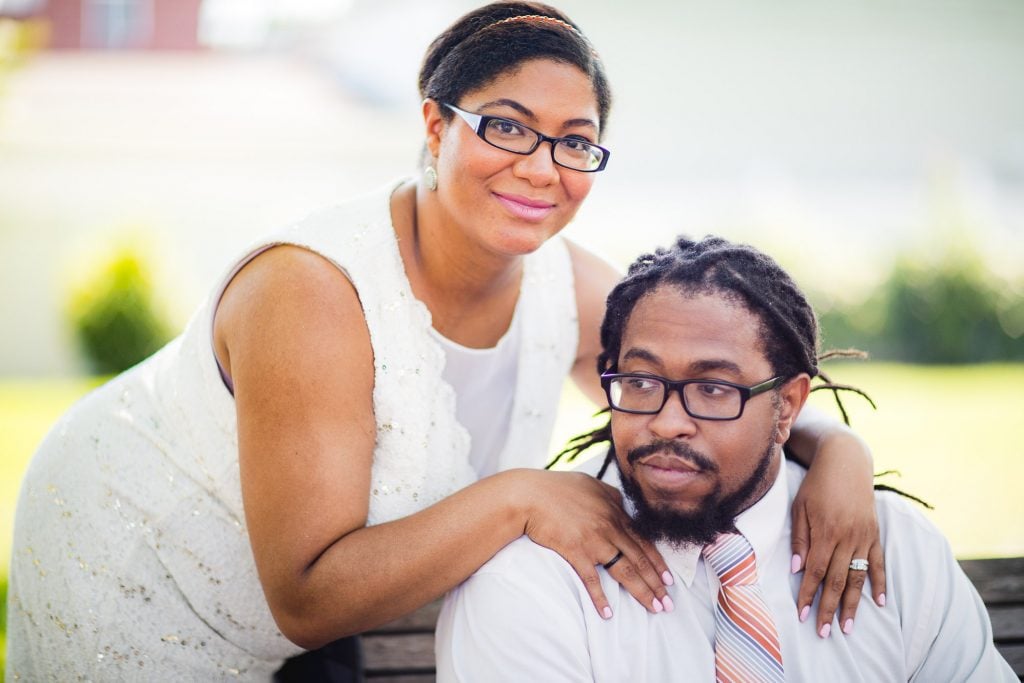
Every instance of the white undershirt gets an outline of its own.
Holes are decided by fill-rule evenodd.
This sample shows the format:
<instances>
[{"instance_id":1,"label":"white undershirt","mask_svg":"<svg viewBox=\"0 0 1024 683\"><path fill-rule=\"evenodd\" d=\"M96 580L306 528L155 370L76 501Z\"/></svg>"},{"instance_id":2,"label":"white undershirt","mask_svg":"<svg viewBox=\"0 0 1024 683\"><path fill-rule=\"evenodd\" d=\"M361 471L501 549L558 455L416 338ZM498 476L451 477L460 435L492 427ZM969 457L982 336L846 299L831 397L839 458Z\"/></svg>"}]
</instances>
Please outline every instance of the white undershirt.
<instances>
[{"instance_id":1,"label":"white undershirt","mask_svg":"<svg viewBox=\"0 0 1024 683\"><path fill-rule=\"evenodd\" d=\"M509 328L494 347L482 349L468 348L448 339L432 328L431 332L447 356L442 378L451 385L456 394L456 416L459 423L466 428L471 438L469 461L480 478L497 472L500 457L508 438L517 379L518 359L521 339L518 307Z\"/></svg>"}]
</instances>

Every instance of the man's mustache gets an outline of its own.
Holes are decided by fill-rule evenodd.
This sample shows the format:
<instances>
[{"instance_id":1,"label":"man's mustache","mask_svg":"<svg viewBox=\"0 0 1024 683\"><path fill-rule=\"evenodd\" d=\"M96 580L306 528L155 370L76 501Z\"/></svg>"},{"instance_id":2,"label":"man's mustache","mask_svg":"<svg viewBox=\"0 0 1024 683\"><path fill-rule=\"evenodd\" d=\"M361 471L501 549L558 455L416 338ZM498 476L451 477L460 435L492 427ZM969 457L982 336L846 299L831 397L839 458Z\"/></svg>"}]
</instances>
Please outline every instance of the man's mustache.
<instances>
[{"instance_id":1,"label":"man's mustache","mask_svg":"<svg viewBox=\"0 0 1024 683\"><path fill-rule=\"evenodd\" d=\"M718 470L717 464L707 457L681 441L665 439L661 439L635 448L627 452L627 462L634 466L638 460L657 453L668 453L688 461L703 470L714 472Z\"/></svg>"}]
</instances>

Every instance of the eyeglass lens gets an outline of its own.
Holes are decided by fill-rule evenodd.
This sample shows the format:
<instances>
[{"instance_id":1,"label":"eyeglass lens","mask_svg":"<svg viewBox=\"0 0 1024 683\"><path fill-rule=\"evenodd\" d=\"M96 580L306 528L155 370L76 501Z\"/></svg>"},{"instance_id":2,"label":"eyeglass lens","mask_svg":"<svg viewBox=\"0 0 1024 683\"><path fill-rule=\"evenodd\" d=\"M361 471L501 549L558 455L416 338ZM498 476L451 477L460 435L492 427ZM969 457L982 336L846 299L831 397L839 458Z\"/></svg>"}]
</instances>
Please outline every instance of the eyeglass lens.
<instances>
[{"instance_id":1,"label":"eyeglass lens","mask_svg":"<svg viewBox=\"0 0 1024 683\"><path fill-rule=\"evenodd\" d=\"M540 139L536 132L512 121L496 118L488 121L484 130L484 139L491 144L505 150L520 153L531 153L536 147ZM591 170L600 166L604 154L601 149L582 140L569 138L560 140L554 144L553 155L556 162L567 167L582 170Z\"/></svg>"}]
</instances>

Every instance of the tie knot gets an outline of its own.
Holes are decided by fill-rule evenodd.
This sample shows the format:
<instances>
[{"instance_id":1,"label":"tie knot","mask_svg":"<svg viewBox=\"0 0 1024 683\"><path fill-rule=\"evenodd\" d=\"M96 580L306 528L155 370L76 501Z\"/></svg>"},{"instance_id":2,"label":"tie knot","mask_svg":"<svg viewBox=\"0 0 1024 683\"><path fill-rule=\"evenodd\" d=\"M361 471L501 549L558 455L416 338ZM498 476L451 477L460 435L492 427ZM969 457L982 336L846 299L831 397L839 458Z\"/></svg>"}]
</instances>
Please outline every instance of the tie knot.
<instances>
[{"instance_id":1,"label":"tie knot","mask_svg":"<svg viewBox=\"0 0 1024 683\"><path fill-rule=\"evenodd\" d=\"M722 586L736 586L753 584L757 582L756 562L752 547L749 542L742 534L736 533L722 534L712 543L704 547L703 553L706 561L710 564L718 577Z\"/></svg>"}]
</instances>

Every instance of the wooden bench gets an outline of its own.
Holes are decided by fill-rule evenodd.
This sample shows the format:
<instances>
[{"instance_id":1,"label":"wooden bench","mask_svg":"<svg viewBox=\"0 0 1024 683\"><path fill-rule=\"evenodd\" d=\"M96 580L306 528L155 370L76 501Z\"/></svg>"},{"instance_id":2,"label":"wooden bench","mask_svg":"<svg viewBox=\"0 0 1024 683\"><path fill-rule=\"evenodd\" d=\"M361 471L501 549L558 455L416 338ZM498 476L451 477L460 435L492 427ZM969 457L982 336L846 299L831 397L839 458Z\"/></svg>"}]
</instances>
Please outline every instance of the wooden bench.
<instances>
[{"instance_id":1,"label":"wooden bench","mask_svg":"<svg viewBox=\"0 0 1024 683\"><path fill-rule=\"evenodd\" d=\"M1024 557L977 560L963 560L959 563L975 585L987 607L991 620L996 646L1020 679L1024 681Z\"/></svg>"},{"instance_id":2,"label":"wooden bench","mask_svg":"<svg viewBox=\"0 0 1024 683\"><path fill-rule=\"evenodd\" d=\"M435 602L414 613L361 636L366 680L375 683L423 683L434 680L434 641L433 632L440 608L440 602ZM1003 559L963 560L960 564L976 586L989 611L997 647L1020 678L1024 681L1024 557Z\"/></svg>"}]
</instances>

